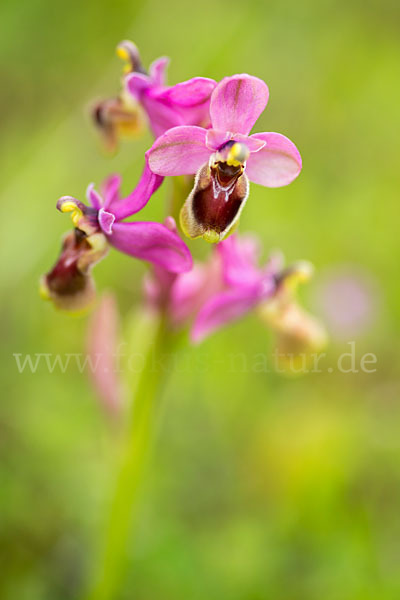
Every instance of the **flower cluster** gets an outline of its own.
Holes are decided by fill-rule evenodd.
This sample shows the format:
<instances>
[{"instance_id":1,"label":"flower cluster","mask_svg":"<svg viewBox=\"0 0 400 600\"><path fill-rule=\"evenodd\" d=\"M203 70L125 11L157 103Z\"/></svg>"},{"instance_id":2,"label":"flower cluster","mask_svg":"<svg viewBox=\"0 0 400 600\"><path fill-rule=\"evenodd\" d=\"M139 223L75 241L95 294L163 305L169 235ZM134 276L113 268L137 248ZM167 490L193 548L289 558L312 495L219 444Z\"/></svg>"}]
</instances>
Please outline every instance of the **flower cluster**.
<instances>
[{"instance_id":1,"label":"flower cluster","mask_svg":"<svg viewBox=\"0 0 400 600\"><path fill-rule=\"evenodd\" d=\"M285 269L279 256L274 256L262 267L258 266L258 245L253 238L241 237L236 232L241 214L249 195L249 181L267 187L279 187L290 183L301 173L302 161L296 146L284 135L272 132L250 133L268 103L268 86L259 78L245 74L232 75L218 82L204 77L196 77L172 86L166 85L167 57L154 60L147 71L143 66L138 50L132 42L124 41L117 47L117 54L126 62L120 92L116 97L98 102L93 109L93 119L108 149L115 150L121 138L138 136L146 121L155 138L153 145L146 153L143 173L135 189L126 198L120 195L120 176L109 176L98 193L92 183L87 190L88 205L70 196L62 196L56 205L60 212L70 212L74 228L64 238L57 263L41 280L41 293L59 308L76 311L88 306L96 295L91 268L107 254L109 246L153 265L144 283L146 305L164 314L172 328L190 327L192 342L198 343L219 328L255 309L263 322L278 333L278 346L286 350L319 349L325 339L323 327L297 304L294 292L297 283L308 279L312 271L309 263L299 263ZM181 231L190 239L201 237L214 245L206 262L193 262L189 248L181 238L174 218L178 213L168 216L163 223L127 220L141 211L167 177L183 176L190 182L190 192L182 198L178 208Z\"/></svg>"}]
</instances>

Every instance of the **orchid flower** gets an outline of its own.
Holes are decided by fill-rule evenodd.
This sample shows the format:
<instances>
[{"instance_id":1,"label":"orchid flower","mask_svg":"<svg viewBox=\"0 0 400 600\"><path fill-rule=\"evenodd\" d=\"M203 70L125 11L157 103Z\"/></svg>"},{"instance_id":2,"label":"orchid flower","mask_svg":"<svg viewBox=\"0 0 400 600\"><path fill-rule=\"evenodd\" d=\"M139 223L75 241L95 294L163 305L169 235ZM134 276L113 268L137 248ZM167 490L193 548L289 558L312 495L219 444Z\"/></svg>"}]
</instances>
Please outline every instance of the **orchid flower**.
<instances>
[{"instance_id":1,"label":"orchid flower","mask_svg":"<svg viewBox=\"0 0 400 600\"><path fill-rule=\"evenodd\" d=\"M291 352L298 354L302 351L319 350L326 344L326 333L321 324L298 305L294 296L294 292L299 283L307 281L312 275L312 265L304 260L282 270L282 258L278 255L272 256L268 262L261 268L257 266L258 247L253 239L245 238L239 239L237 235L233 235L227 240L218 244L216 250L221 257L222 269L223 289L212 296L203 306L198 313L192 328L191 339L196 344L221 327L240 318L255 309L263 321L278 334L278 349L287 353Z\"/></svg>"},{"instance_id":2,"label":"orchid flower","mask_svg":"<svg viewBox=\"0 0 400 600\"><path fill-rule=\"evenodd\" d=\"M170 129L157 139L147 154L150 167L155 173L166 176L197 174L194 186L181 211L181 224L186 235L192 238L202 237L210 242L218 242L233 232L248 196L249 187L248 180L269 187L279 187L291 183L301 171L302 163L298 150L288 138L278 133L259 133L248 135L267 104L269 93L267 86L261 79L245 74L224 78L212 92L210 104L211 128L183 125Z\"/></svg>"},{"instance_id":3,"label":"orchid flower","mask_svg":"<svg viewBox=\"0 0 400 600\"><path fill-rule=\"evenodd\" d=\"M95 124L101 133L107 146L111 150L115 150L119 138L134 137L142 130L146 114L153 133L157 137L170 128L180 125L193 125L210 126L209 115L210 96L217 83L213 79L201 77L196 77L171 87L166 86L165 81L169 58L162 57L154 61L149 68L149 72L143 67L138 49L131 41L122 41L117 48L117 54L125 63L122 90L117 97L102 101L95 105L92 112Z\"/></svg>"},{"instance_id":4,"label":"orchid flower","mask_svg":"<svg viewBox=\"0 0 400 600\"><path fill-rule=\"evenodd\" d=\"M162 177L153 174L146 164L139 183L130 195L121 199L119 191L121 181L119 175L113 175L106 180L102 189L102 195L95 191L93 184L89 185L87 192L88 206L70 196L60 197L56 207L62 212L70 212L75 229L65 237L59 258L52 270L43 277L41 290L44 297L53 300L56 306L69 310L79 310L91 302L94 296L94 286L90 273L91 267L106 255L109 244L126 254L160 266L166 270L175 273L191 270L192 258L189 250L179 236L164 225L154 222L125 222L124 219L139 212L143 208L162 182Z\"/></svg>"}]
</instances>

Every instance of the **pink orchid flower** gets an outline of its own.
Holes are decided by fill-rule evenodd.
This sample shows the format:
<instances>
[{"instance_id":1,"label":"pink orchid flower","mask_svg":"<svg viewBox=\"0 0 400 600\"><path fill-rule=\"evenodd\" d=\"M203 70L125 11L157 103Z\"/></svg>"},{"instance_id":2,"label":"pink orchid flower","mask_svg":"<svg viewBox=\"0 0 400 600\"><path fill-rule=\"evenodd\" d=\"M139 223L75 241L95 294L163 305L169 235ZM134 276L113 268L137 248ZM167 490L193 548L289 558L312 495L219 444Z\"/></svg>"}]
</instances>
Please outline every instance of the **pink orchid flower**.
<instances>
[{"instance_id":1,"label":"pink orchid flower","mask_svg":"<svg viewBox=\"0 0 400 600\"><path fill-rule=\"evenodd\" d=\"M152 173L146 164L140 180L133 192L124 198L120 198L120 177L116 175L109 177L105 182L102 189L102 195L95 191L92 183L88 188L87 195L90 207L72 197L66 195L58 200L57 207L61 212L70 212L75 229L65 237L61 253L55 266L42 280L42 294L62 309L79 310L91 302L94 296L94 286L90 274L91 267L107 254L109 244L124 253L144 261L148 261L174 273L189 271L192 267L192 258L188 248L178 235L163 224L143 221L127 222L124 219L139 212L162 183L163 178Z\"/></svg>"},{"instance_id":2,"label":"pink orchid flower","mask_svg":"<svg viewBox=\"0 0 400 600\"><path fill-rule=\"evenodd\" d=\"M298 284L309 280L313 271L311 263L302 261L282 270L282 257L274 254L265 266L258 267L258 247L253 238L240 238L234 235L217 245L217 251L221 257L223 288L206 301L197 314L191 333L192 342L198 343L219 328L244 316L255 309L263 322L277 334L277 346L282 355L283 359L319 350L325 345L327 338L326 331L319 321L299 306L295 299L294 292Z\"/></svg>"},{"instance_id":3,"label":"pink orchid flower","mask_svg":"<svg viewBox=\"0 0 400 600\"><path fill-rule=\"evenodd\" d=\"M248 195L248 180L269 187L279 187L291 183L300 173L302 166L301 157L295 145L283 135L271 132L249 135L251 129L266 106L269 95L268 87L261 79L245 74L224 78L212 92L210 104L211 129L185 125L172 128L159 137L147 153L150 169L160 175L171 176L197 173L194 188L185 203L181 213L181 222L184 232L191 238L202 237L211 242L218 242L231 233L236 225Z\"/></svg>"},{"instance_id":4,"label":"pink orchid flower","mask_svg":"<svg viewBox=\"0 0 400 600\"><path fill-rule=\"evenodd\" d=\"M217 84L214 80L203 77L196 77L173 86L166 86L166 70L170 60L166 57L159 58L150 65L148 74L142 66L137 48L132 42L124 41L118 47L117 51L120 57L125 58L132 67L128 68L130 72L126 77L126 90L142 107L147 114L151 128L156 138L172 127L183 125L196 125L208 127L210 123L209 111L211 94Z\"/></svg>"},{"instance_id":5,"label":"pink orchid flower","mask_svg":"<svg viewBox=\"0 0 400 600\"><path fill-rule=\"evenodd\" d=\"M96 102L92 109L92 119L102 138L106 149L111 152L116 151L119 139L134 138L141 134L146 124L146 117L156 138L170 128L180 125L196 125L208 127L210 123L209 116L210 95L217 84L213 79L197 77L173 86L166 86L166 71L169 60L166 56L156 60L150 65L148 73L142 63L138 49L131 41L125 40L118 45L117 54L125 63L122 88L118 96Z\"/></svg>"}]
</instances>

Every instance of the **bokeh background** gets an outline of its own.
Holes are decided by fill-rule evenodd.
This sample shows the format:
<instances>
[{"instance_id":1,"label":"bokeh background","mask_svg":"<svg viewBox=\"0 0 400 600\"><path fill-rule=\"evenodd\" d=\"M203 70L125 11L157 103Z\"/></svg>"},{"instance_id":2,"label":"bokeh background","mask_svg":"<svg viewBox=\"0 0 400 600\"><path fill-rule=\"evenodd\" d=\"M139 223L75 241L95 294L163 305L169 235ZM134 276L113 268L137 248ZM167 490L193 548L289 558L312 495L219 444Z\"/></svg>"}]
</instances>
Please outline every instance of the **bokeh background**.
<instances>
[{"instance_id":1,"label":"bokeh background","mask_svg":"<svg viewBox=\"0 0 400 600\"><path fill-rule=\"evenodd\" d=\"M123 145L117 157L103 157L86 113L91 100L116 93L121 69L113 49L122 38L134 39L146 64L161 54L171 56L170 83L201 75L216 78L245 71L263 78L270 87L270 104L258 123L259 130L281 131L295 141L303 156L304 168L299 180L285 189L269 190L253 185L240 230L258 232L266 251L279 246L289 261L304 257L316 265L316 277L303 295L304 304L325 320L332 339L320 373L296 377L253 371L254 356L271 350L272 338L253 315L210 338L197 350L185 349L189 364L200 356L203 368L174 369L166 388L155 450L141 503L138 535L129 548L129 567L120 599L318 600L396 599L400 598L400 409L399 336L400 332L399 237L399 111L400 5L394 0L304 1L204 3L111 1L54 3L47 0L3 1L0 10L1 138L1 293L2 397L0 408L0 596L6 600L60 600L78 597L95 559L99 526L109 505L118 439L87 378L76 368L18 372L13 353L84 353L87 318L66 317L38 298L38 279L57 257L61 234L70 226L69 218L55 211L57 197L67 193L82 199L88 181L100 182L109 172L122 171L127 192L139 175L151 135ZM123 315L139 300L144 266L113 251L94 271L99 290L114 289ZM364 352L376 354L376 373L340 373L336 359L355 342L357 366ZM161 219L166 188L162 188L146 209L146 217ZM230 355L244 356L244 368L231 368ZM195 254L203 252L202 241L191 244Z\"/></svg>"}]
</instances>

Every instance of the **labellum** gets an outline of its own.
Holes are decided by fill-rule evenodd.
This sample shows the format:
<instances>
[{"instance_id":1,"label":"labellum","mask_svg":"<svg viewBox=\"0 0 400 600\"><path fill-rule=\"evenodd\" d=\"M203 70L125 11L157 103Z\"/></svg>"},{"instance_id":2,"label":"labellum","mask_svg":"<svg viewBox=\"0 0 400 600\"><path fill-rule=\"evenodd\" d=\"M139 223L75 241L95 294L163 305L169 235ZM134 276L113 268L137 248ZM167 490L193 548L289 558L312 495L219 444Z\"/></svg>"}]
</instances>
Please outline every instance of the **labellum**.
<instances>
[{"instance_id":1,"label":"labellum","mask_svg":"<svg viewBox=\"0 0 400 600\"><path fill-rule=\"evenodd\" d=\"M52 270L43 276L41 283L41 294L43 298L53 301L56 307L65 310L79 311L91 304L95 296L95 287L90 272L91 267L105 256L108 250L105 236L101 233L95 233L89 236L82 229L76 228L66 234L63 240L61 251L58 259Z\"/></svg>"},{"instance_id":2,"label":"labellum","mask_svg":"<svg viewBox=\"0 0 400 600\"><path fill-rule=\"evenodd\" d=\"M231 140L210 157L209 163L202 166L196 176L194 188L186 201L181 213L181 225L186 235L192 238L202 237L207 241L213 243L221 241L234 230L237 223L242 209L247 199L249 186L247 177L244 172L245 162L249 154L247 147Z\"/></svg>"}]
</instances>

